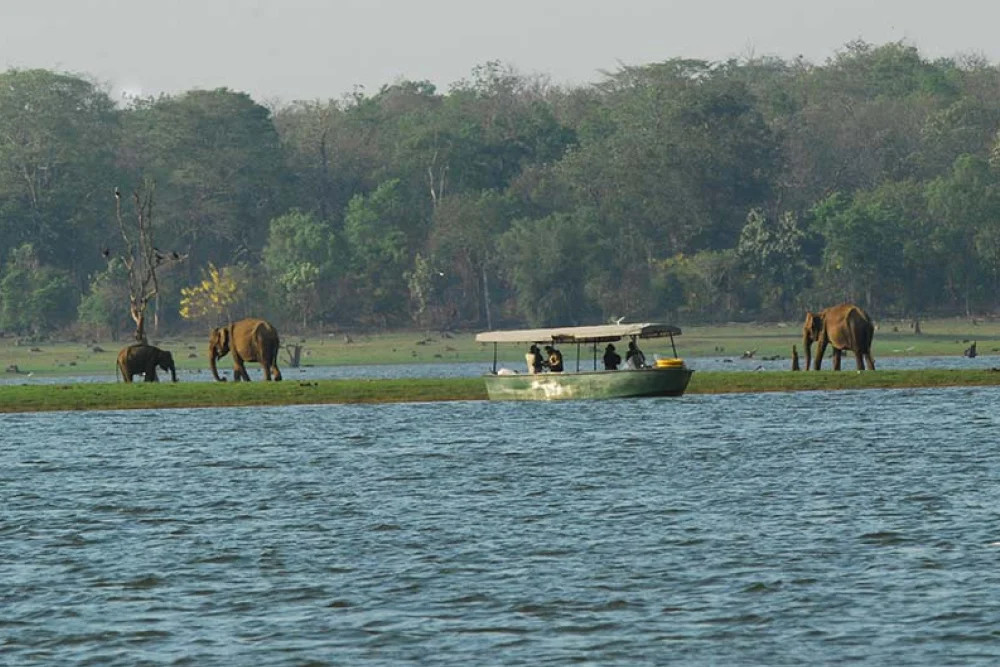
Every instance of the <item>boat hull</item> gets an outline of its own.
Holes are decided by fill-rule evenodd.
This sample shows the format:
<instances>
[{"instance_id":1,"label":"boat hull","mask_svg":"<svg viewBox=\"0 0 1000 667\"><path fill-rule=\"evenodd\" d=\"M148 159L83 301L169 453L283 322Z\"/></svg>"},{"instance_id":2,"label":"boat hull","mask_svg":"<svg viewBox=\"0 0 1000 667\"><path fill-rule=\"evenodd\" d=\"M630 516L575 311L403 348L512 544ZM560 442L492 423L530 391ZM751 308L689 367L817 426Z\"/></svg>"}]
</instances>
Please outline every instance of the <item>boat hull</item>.
<instances>
[{"instance_id":1,"label":"boat hull","mask_svg":"<svg viewBox=\"0 0 1000 667\"><path fill-rule=\"evenodd\" d=\"M490 400L559 400L617 398L655 396L681 396L686 389L693 371L685 367L672 368L652 368L639 370L501 375L489 375L484 379Z\"/></svg>"}]
</instances>

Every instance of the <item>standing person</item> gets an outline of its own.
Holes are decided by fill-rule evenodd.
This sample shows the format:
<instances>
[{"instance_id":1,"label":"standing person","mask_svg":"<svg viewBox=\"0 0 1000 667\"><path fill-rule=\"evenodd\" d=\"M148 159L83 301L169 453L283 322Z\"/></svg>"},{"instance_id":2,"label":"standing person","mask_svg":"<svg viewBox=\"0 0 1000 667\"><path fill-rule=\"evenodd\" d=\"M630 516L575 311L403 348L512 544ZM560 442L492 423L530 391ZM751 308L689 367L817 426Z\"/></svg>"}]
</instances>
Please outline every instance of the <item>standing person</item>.
<instances>
[{"instance_id":1,"label":"standing person","mask_svg":"<svg viewBox=\"0 0 1000 667\"><path fill-rule=\"evenodd\" d=\"M646 368L646 364L644 355L633 340L629 343L626 355L626 363L629 368L634 369Z\"/></svg>"},{"instance_id":2,"label":"standing person","mask_svg":"<svg viewBox=\"0 0 1000 667\"><path fill-rule=\"evenodd\" d=\"M563 358L561 352L553 346L546 346L545 349L548 355L547 364L550 372L563 372Z\"/></svg>"},{"instance_id":3,"label":"standing person","mask_svg":"<svg viewBox=\"0 0 1000 667\"><path fill-rule=\"evenodd\" d=\"M618 370L618 368L621 363L621 356L616 351L614 345L609 343L606 347L603 358L605 370Z\"/></svg>"},{"instance_id":4,"label":"standing person","mask_svg":"<svg viewBox=\"0 0 1000 667\"><path fill-rule=\"evenodd\" d=\"M544 362L541 352L536 344L532 344L526 356L529 374L535 374L543 372Z\"/></svg>"}]
</instances>

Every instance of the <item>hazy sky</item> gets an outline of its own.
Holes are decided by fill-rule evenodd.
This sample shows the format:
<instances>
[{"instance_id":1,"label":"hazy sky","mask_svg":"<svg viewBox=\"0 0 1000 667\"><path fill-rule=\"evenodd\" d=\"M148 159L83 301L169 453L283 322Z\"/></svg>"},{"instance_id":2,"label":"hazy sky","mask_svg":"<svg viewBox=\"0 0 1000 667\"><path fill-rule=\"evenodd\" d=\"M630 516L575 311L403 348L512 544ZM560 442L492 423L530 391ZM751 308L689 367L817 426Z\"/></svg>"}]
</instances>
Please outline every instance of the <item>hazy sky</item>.
<instances>
[{"instance_id":1,"label":"hazy sky","mask_svg":"<svg viewBox=\"0 0 1000 667\"><path fill-rule=\"evenodd\" d=\"M792 58L799 54L820 64L851 40L860 38L876 44L905 39L931 58L972 52L1000 62L1000 3L995 0L826 0L488 0L32 0L0 0L0 67L38 67L91 75L118 93L124 90L153 94L224 86L249 93L259 102L338 98L360 84L370 93L400 78L433 81L443 91L478 65L494 59L513 65L523 74L545 73L556 83L587 83L622 64L639 65L679 56L715 60L754 53Z\"/></svg>"}]
</instances>

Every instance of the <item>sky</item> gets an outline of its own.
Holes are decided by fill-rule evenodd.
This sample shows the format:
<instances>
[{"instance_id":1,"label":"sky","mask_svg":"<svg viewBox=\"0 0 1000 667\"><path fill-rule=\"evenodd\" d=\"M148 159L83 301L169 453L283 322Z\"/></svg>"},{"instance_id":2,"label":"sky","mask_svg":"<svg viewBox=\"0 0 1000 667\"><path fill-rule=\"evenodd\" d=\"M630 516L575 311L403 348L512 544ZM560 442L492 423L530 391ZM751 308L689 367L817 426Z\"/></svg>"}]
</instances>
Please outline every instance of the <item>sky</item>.
<instances>
[{"instance_id":1,"label":"sky","mask_svg":"<svg viewBox=\"0 0 1000 667\"><path fill-rule=\"evenodd\" d=\"M399 79L429 80L445 92L453 82L470 77L473 67L496 59L527 75L546 75L556 84L584 85L626 65L642 65L679 57L713 60L770 55L790 59L800 56L820 65L856 38L876 44L903 40L930 58L972 53L1000 63L1000 42L995 33L1000 21L1000 3L993 0L827 0L491 0L73 0L0 0L0 66L4 68L43 68L90 76L116 95L152 95L222 87L249 93L259 103L281 104L296 100L337 99L359 87L371 94Z\"/></svg>"}]
</instances>

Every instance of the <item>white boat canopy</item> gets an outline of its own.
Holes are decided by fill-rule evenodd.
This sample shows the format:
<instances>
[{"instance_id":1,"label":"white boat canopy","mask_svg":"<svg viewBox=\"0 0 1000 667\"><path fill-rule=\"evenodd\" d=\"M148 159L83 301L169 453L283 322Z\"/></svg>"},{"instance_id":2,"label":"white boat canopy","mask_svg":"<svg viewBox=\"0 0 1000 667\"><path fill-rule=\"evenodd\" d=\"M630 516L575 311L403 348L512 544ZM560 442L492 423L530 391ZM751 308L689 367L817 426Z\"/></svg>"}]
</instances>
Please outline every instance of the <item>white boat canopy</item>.
<instances>
[{"instance_id":1,"label":"white boat canopy","mask_svg":"<svg viewBox=\"0 0 1000 667\"><path fill-rule=\"evenodd\" d=\"M483 343L540 343L545 342L582 344L617 341L629 337L648 338L671 337L681 335L681 329L675 326L657 323L623 323L592 326L496 331L483 332L476 335L475 341Z\"/></svg>"}]
</instances>

